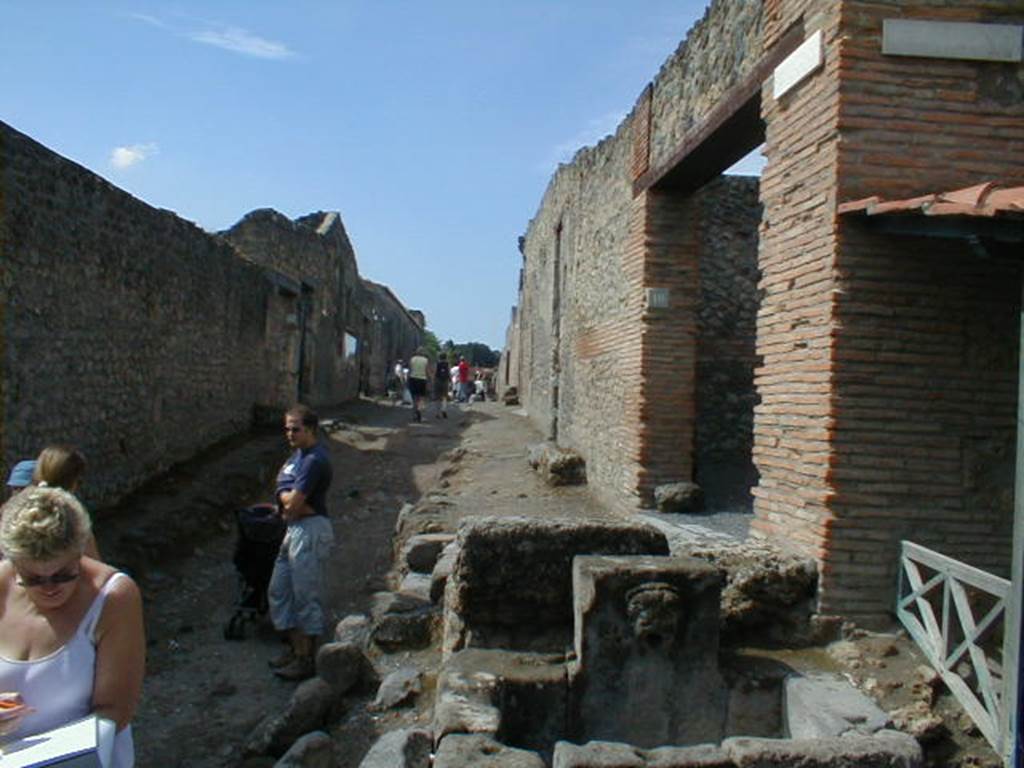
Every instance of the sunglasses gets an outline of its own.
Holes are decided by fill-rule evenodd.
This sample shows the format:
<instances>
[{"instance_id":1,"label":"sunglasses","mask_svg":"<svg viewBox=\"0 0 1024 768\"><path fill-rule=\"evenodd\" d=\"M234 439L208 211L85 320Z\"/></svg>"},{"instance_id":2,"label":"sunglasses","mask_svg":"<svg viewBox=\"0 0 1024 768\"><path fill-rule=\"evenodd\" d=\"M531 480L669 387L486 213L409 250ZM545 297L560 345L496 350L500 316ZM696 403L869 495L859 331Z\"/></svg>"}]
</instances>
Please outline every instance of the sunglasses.
<instances>
[{"instance_id":1,"label":"sunglasses","mask_svg":"<svg viewBox=\"0 0 1024 768\"><path fill-rule=\"evenodd\" d=\"M303 428L301 427L285 427L284 430L287 433L296 433L301 432Z\"/></svg>"},{"instance_id":2,"label":"sunglasses","mask_svg":"<svg viewBox=\"0 0 1024 768\"><path fill-rule=\"evenodd\" d=\"M80 577L80 571L60 570L48 576L31 575L27 576L18 575L17 584L24 588L34 588L46 586L57 586L74 581Z\"/></svg>"}]
</instances>

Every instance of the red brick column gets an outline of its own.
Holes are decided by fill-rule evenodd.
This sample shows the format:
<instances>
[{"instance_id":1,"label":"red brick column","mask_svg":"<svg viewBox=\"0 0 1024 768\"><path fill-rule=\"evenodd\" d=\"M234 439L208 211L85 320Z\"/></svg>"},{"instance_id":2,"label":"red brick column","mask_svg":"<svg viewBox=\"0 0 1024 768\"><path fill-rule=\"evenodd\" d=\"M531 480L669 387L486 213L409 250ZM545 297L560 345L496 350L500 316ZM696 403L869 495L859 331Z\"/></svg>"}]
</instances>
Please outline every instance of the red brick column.
<instances>
[{"instance_id":1,"label":"red brick column","mask_svg":"<svg viewBox=\"0 0 1024 768\"><path fill-rule=\"evenodd\" d=\"M681 197L670 192L652 190L643 194L643 209L644 287L668 290L668 306L664 308L645 307L642 316L642 359L640 375L643 385L639 407L639 464L638 491L644 504L652 503L654 486L665 483L692 479L695 419L697 308L700 299L697 204L693 198Z\"/></svg>"},{"instance_id":2,"label":"red brick column","mask_svg":"<svg viewBox=\"0 0 1024 768\"><path fill-rule=\"evenodd\" d=\"M830 552L834 413L834 353L836 332L835 193L837 87L837 4L775 3L766 22L766 45L770 45L803 10L814 8L815 15L804 15L804 28L809 34L821 29L825 47L825 65L779 100L772 98L770 79L762 94L762 112L766 125L766 166L761 179L760 194L764 212L760 231L759 258L763 296L757 324L757 353L764 362L754 375L760 401L754 416L754 461L760 473L759 485L753 489L755 518L752 527L754 534L778 539L821 561L827 561Z\"/></svg>"}]
</instances>

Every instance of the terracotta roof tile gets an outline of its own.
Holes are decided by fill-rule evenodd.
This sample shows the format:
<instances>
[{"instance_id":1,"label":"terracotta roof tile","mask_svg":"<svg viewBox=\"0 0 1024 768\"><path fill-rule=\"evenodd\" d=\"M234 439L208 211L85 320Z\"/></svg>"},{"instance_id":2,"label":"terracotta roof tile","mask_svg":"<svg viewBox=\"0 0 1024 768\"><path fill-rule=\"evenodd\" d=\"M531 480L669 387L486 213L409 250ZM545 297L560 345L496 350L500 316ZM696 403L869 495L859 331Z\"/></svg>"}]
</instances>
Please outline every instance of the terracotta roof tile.
<instances>
[{"instance_id":1,"label":"terracotta roof tile","mask_svg":"<svg viewBox=\"0 0 1024 768\"><path fill-rule=\"evenodd\" d=\"M930 216L976 216L991 217L1006 213L1015 214L1024 212L1024 187L1001 187L993 181L961 189L898 200L884 201L877 196L842 203L838 207L838 214L859 213L874 215L898 213L919 213Z\"/></svg>"}]
</instances>

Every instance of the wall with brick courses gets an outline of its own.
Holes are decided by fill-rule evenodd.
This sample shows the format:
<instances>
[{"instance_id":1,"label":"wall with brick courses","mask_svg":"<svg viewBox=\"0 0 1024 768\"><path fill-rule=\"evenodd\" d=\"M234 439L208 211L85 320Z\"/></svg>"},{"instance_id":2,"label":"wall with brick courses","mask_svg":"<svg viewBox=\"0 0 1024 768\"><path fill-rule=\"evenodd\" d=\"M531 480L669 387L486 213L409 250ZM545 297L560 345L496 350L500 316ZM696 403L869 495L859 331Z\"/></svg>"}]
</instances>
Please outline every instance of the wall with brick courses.
<instances>
[{"instance_id":1,"label":"wall with brick courses","mask_svg":"<svg viewBox=\"0 0 1024 768\"><path fill-rule=\"evenodd\" d=\"M1024 184L1024 76L1020 65L886 58L880 54L881 20L886 17L1021 22L1024 9L1010 0L964 3L947 0L765 0L761 3L716 3L643 95L616 135L559 170L531 227L518 323L522 389L534 419L552 425L552 381L559 383L558 438L584 453L594 489L626 509L647 501L654 483L687 474L696 426L698 459L707 432L701 404L721 390L705 368L716 345L729 348L702 319L709 297L694 290L709 277L706 233L721 227L699 195L683 200L656 188L631 197L618 191L623 168L634 179L651 169L666 170L680 147L726 92L794 25L823 35L824 65L777 101L767 79L761 101L766 133L757 268L743 267L748 280L759 272L756 347L732 347L741 364L723 363L717 376L755 366L755 391L737 386L746 408L753 404L754 534L788 542L822 565L820 610L873 621L889 610L894 589L895 543L906 530L983 568L1004 569L1009 524L1016 389L1018 269L995 261L979 268L962 246L873 235L835 215L838 202L874 194L892 198L945 190L993 179ZM554 233L561 222L563 267L560 327L552 313ZM646 287L669 287L673 314L643 309ZM615 372L639 370L644 380L619 389L603 380ZM751 305L741 300L735 307L748 328ZM658 377L673 377L674 392L650 384Z\"/></svg>"},{"instance_id":2,"label":"wall with brick courses","mask_svg":"<svg viewBox=\"0 0 1024 768\"><path fill-rule=\"evenodd\" d=\"M2 263L3 413L2 472L18 459L34 456L47 442L70 442L82 448L90 463L86 493L89 502L111 499L155 473L250 424L252 407L274 389L273 370L266 356L267 302L273 289L261 270L237 258L231 247L172 214L152 208L0 122L0 259Z\"/></svg>"},{"instance_id":3,"label":"wall with brick courses","mask_svg":"<svg viewBox=\"0 0 1024 768\"><path fill-rule=\"evenodd\" d=\"M777 101L772 98L770 78L762 90L762 115L766 123L765 164L760 183L760 197L763 208L758 257L762 297L757 320L757 353L762 362L754 375L759 400L754 417L754 462L759 473L758 485L753 489L755 518L751 533L785 541L814 558L823 555L831 492L829 473L834 422L832 408L833 348L837 325L835 314L835 227L838 87L836 81L839 36L837 3L781 1L765 5L764 41L767 48L801 18L807 35L821 29L825 51L824 67Z\"/></svg>"},{"instance_id":4,"label":"wall with brick courses","mask_svg":"<svg viewBox=\"0 0 1024 768\"><path fill-rule=\"evenodd\" d=\"M978 258L957 241L888 237L849 228L844 233L841 260L842 291L837 308L842 331L836 351L836 392L831 542L822 560L822 611L883 614L894 606L899 540L907 538L978 567L1008 576L1012 541L1014 464L1021 268L1017 265Z\"/></svg>"},{"instance_id":5,"label":"wall with brick courses","mask_svg":"<svg viewBox=\"0 0 1024 768\"><path fill-rule=\"evenodd\" d=\"M655 485L693 477L693 438L695 427L699 228L696 200L652 190L633 197L632 182L641 173L666 161L685 133L711 113L719 96L756 66L760 52L759 4L718 1L712 5L612 137L580 153L555 175L525 238L525 269L519 311L520 392L532 419L549 435L557 427L558 442L584 454L590 486L608 502L625 510L650 505ZM646 310L646 287L669 288L672 303L668 310ZM558 414L553 407L555 383L558 387ZM557 295L559 315L552 314Z\"/></svg>"},{"instance_id":6,"label":"wall with brick courses","mask_svg":"<svg viewBox=\"0 0 1024 768\"><path fill-rule=\"evenodd\" d=\"M639 232L633 229L639 208L632 199L629 166L632 148L628 118L615 136L577 154L572 164L559 169L525 235L523 288L518 312L520 356L519 382L521 397L533 421L549 434L554 427L553 386L558 385L557 437L560 444L576 449L586 458L589 481L596 492L615 505L626 499L635 506L639 454L636 431L641 383L640 330L642 255L630 245L643 241ZM556 261L559 265L558 316L554 315Z\"/></svg>"},{"instance_id":7,"label":"wall with brick courses","mask_svg":"<svg viewBox=\"0 0 1024 768\"><path fill-rule=\"evenodd\" d=\"M511 310L509 324L506 330L505 342L502 351L496 378L496 394L500 398L512 387L517 387L519 379L519 362L520 358L519 337L520 324L518 313L518 305L514 305Z\"/></svg>"},{"instance_id":8,"label":"wall with brick courses","mask_svg":"<svg viewBox=\"0 0 1024 768\"><path fill-rule=\"evenodd\" d=\"M1020 269L1015 265L982 259L964 242L870 234L858 220L844 220L839 232L837 313L842 331L837 341L835 378L834 501L830 544L822 562L821 611L874 614L891 611L895 590L898 541L905 537L987 570L1008 576L1012 537L1012 501L1019 335ZM1024 185L1024 66L881 55L882 19L899 17L951 21L1023 23L1024 5L1007 2L848 2L843 5L840 68L838 195L839 201L872 195L897 198L957 188L991 180Z\"/></svg>"},{"instance_id":9,"label":"wall with brick courses","mask_svg":"<svg viewBox=\"0 0 1024 768\"><path fill-rule=\"evenodd\" d=\"M1018 274L1015 268L991 262L981 269L963 245L869 234L855 221L836 221L836 203L875 194L888 199L946 190L994 179L1023 183L1024 113L1021 66L881 56L882 18L1020 22L1024 8L1008 2L844 2L803 7L805 31L824 30L825 66L776 103L765 88L762 102L768 137L761 196L765 207L760 258L765 293L758 326L758 351L765 357L756 379L761 400L755 422L755 459L762 475L756 494L754 531L790 540L821 563L820 609L872 622L890 611L894 600L897 542L905 534L979 566L1001 571L1007 564L1016 384ZM783 0L765 5L766 45L794 19L802 4Z\"/></svg>"}]
</instances>

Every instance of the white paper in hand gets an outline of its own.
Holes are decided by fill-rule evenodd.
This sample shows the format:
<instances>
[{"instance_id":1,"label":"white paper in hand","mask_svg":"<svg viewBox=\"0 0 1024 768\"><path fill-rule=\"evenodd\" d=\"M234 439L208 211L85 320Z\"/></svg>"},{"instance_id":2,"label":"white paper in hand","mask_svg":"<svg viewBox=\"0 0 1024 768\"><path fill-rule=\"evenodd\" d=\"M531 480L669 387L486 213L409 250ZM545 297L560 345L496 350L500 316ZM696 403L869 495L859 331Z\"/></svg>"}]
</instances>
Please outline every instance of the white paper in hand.
<instances>
[{"instance_id":1,"label":"white paper in hand","mask_svg":"<svg viewBox=\"0 0 1024 768\"><path fill-rule=\"evenodd\" d=\"M102 768L98 752L98 719L94 714L61 727L3 744L0 754L0 768L42 768L46 766L59 766L63 768Z\"/></svg>"}]
</instances>

